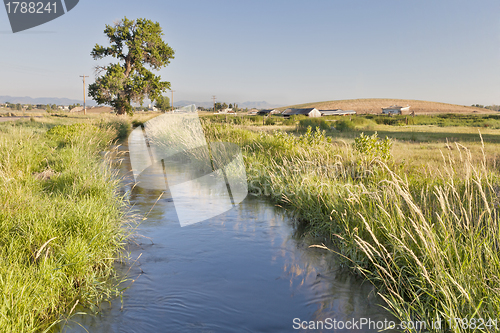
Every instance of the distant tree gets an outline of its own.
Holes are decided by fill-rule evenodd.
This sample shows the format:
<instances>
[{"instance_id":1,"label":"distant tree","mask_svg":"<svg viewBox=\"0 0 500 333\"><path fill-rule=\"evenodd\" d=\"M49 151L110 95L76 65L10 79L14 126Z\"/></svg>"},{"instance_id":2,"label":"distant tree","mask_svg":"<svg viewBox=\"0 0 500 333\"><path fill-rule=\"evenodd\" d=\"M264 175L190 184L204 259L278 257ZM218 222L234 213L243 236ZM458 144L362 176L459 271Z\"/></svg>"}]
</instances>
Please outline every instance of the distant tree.
<instances>
[{"instance_id":1,"label":"distant tree","mask_svg":"<svg viewBox=\"0 0 500 333\"><path fill-rule=\"evenodd\" d=\"M222 104L220 102L216 102L214 107L215 107L214 113L215 112L222 109Z\"/></svg>"},{"instance_id":2,"label":"distant tree","mask_svg":"<svg viewBox=\"0 0 500 333\"><path fill-rule=\"evenodd\" d=\"M157 98L156 102L155 107L163 111L165 111L169 110L170 106L170 99L166 96L161 95Z\"/></svg>"},{"instance_id":3,"label":"distant tree","mask_svg":"<svg viewBox=\"0 0 500 333\"><path fill-rule=\"evenodd\" d=\"M144 66L149 65L153 70L158 70L169 64L170 60L174 58L174 50L167 45L162 39L163 33L159 23L144 19L130 20L125 18L113 26L107 25L104 32L109 39L111 47L104 47L96 44L91 53L92 57L96 60L111 56L118 59L119 63L97 68L98 70L105 71L104 75L97 78L95 82L89 86L89 95L100 104L107 104L113 106L118 114L132 113L131 101L141 103L146 96L153 101L157 100L162 93L170 88L170 82L162 81L160 76L156 76Z\"/></svg>"},{"instance_id":4,"label":"distant tree","mask_svg":"<svg viewBox=\"0 0 500 333\"><path fill-rule=\"evenodd\" d=\"M487 109L489 109L495 111L500 111L500 105L489 105L484 107Z\"/></svg>"},{"instance_id":5,"label":"distant tree","mask_svg":"<svg viewBox=\"0 0 500 333\"><path fill-rule=\"evenodd\" d=\"M231 103L230 103L228 107L232 109L233 107Z\"/></svg>"},{"instance_id":6,"label":"distant tree","mask_svg":"<svg viewBox=\"0 0 500 333\"><path fill-rule=\"evenodd\" d=\"M228 105L224 102L222 105L222 109L224 109L228 108Z\"/></svg>"},{"instance_id":7,"label":"distant tree","mask_svg":"<svg viewBox=\"0 0 500 333\"><path fill-rule=\"evenodd\" d=\"M33 109L33 107L30 103L27 108L28 111Z\"/></svg>"},{"instance_id":8,"label":"distant tree","mask_svg":"<svg viewBox=\"0 0 500 333\"><path fill-rule=\"evenodd\" d=\"M16 110L21 111L22 107L20 103L17 103L15 106Z\"/></svg>"}]
</instances>

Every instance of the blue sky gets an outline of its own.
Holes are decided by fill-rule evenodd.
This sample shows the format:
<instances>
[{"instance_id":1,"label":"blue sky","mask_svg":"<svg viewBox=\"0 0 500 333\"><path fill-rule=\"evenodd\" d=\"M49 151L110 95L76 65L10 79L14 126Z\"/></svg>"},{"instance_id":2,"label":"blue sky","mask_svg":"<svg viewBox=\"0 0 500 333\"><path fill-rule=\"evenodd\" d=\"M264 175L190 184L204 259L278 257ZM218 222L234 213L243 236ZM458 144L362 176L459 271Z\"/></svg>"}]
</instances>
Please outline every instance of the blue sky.
<instances>
[{"instance_id":1,"label":"blue sky","mask_svg":"<svg viewBox=\"0 0 500 333\"><path fill-rule=\"evenodd\" d=\"M98 63L89 55L95 44L108 45L103 33L105 26L126 16L131 19L141 17L159 22L164 31L164 39L176 52L169 66L158 72L163 79L171 82L175 100L210 101L212 95L225 102L265 101L280 105L353 98L397 98L427 100L461 104L500 104L500 0L469 1L385 0L234 1L188 0L167 1L81 0L75 8L60 18L26 31L12 34L5 10L0 10L0 95L46 97L82 98L81 74L89 75L88 83L94 80L94 68ZM98 64L114 61L110 58Z\"/></svg>"}]
</instances>

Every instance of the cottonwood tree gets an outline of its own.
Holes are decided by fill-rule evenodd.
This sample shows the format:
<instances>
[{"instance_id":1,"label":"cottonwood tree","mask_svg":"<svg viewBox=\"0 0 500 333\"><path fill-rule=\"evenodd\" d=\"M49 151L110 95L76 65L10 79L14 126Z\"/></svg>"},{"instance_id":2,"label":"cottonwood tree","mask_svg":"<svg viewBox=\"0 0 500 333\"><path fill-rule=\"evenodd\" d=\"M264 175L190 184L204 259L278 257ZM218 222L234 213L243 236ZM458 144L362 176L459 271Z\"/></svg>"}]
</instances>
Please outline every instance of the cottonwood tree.
<instances>
[{"instance_id":1,"label":"cottonwood tree","mask_svg":"<svg viewBox=\"0 0 500 333\"><path fill-rule=\"evenodd\" d=\"M170 60L174 58L174 50L162 40L163 33L159 23L144 19L130 20L125 18L112 26L106 25L104 32L109 39L110 46L106 47L96 44L91 53L92 57L96 60L109 56L117 58L119 62L115 64L111 63L107 66L97 66L95 71L99 73L106 72L101 76L97 77L94 83L89 85L89 94L98 104L105 104L113 106L118 114L132 113L132 102L142 103L146 96L152 101L157 100L163 92L170 88L170 82L161 81L161 77L153 74L146 66L154 70L158 70L169 64Z\"/></svg>"},{"instance_id":2,"label":"cottonwood tree","mask_svg":"<svg viewBox=\"0 0 500 333\"><path fill-rule=\"evenodd\" d=\"M163 111L167 111L170 107L170 99L166 96L159 96L156 100L156 105L155 103L156 108L157 108Z\"/></svg>"}]
</instances>

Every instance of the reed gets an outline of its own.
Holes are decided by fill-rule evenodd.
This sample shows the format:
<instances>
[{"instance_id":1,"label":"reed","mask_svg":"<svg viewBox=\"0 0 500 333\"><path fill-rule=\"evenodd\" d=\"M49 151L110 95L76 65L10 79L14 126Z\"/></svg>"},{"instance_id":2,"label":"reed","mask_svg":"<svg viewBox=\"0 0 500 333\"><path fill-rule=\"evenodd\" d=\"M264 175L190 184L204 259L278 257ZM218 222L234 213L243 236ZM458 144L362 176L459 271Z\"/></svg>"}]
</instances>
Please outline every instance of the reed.
<instances>
[{"instance_id":1,"label":"reed","mask_svg":"<svg viewBox=\"0 0 500 333\"><path fill-rule=\"evenodd\" d=\"M451 144L441 153L443 162L430 164L426 170L406 169L380 152L356 150L355 145L330 141L320 129L297 136L283 132L258 133L206 121L205 128L212 140L236 142L244 150L250 191L254 195L264 196L293 212L306 224L309 232L333 240L335 245L331 250L340 254L342 265L372 281L394 315L404 321L424 321L428 331L466 332L480 328L484 331L494 331L500 324L495 321L500 311L500 260L498 254L500 242L499 213L500 195L500 175L485 154L476 159L468 148L458 143ZM441 318L441 328L431 325Z\"/></svg>"},{"instance_id":2,"label":"reed","mask_svg":"<svg viewBox=\"0 0 500 333\"><path fill-rule=\"evenodd\" d=\"M34 332L45 331L62 319L61 315L69 315L77 304L96 310L104 299L120 293L114 278L113 262L117 260L126 236L126 229L123 229L125 203L117 192L118 181L109 167L109 159L100 155L119 134L119 127L106 123L98 126L87 123L60 125L71 121L47 118L37 121L31 121L1 124L0 130L0 293L2 300L0 304L0 325L2 332Z\"/></svg>"}]
</instances>

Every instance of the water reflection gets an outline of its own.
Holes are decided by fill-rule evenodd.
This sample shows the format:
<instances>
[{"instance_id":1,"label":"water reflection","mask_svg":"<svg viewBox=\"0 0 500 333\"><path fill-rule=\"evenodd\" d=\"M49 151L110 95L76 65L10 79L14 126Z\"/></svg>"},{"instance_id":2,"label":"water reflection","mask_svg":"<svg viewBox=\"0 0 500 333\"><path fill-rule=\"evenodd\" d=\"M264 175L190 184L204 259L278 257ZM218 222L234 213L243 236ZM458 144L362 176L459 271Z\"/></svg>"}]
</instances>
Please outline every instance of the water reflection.
<instances>
[{"instance_id":1,"label":"water reflection","mask_svg":"<svg viewBox=\"0 0 500 333\"><path fill-rule=\"evenodd\" d=\"M144 125L133 130L128 139L129 157L133 176L135 180L141 187L149 189L168 190L170 195L173 199L178 220L182 227L212 218L229 210L235 205L244 200L248 193L246 173L240 147L232 143L212 142L208 145L195 106L193 105L184 108L183 112L177 112L165 113L147 121ZM194 207L191 202L197 202Z\"/></svg>"},{"instance_id":2,"label":"water reflection","mask_svg":"<svg viewBox=\"0 0 500 333\"><path fill-rule=\"evenodd\" d=\"M170 332L282 332L302 331L293 329L293 318L304 320L324 320L328 318L347 321L352 319L369 318L374 321L391 318L377 304L378 300L372 286L340 271L334 254L308 246L317 240L297 236L296 224L281 211L263 201L250 196L238 206L212 219L181 228L172 202L166 193L158 201L161 191L132 186L132 181L123 186L138 213L144 215L149 214L137 231L147 238L139 237L127 247L133 259L142 256L133 267L118 265L118 269L138 278L131 288L125 292L122 305L119 299L104 307L98 316L76 315L72 321L59 326L58 330L64 332ZM120 164L126 180L131 180L129 161ZM377 331L364 329L354 332L372 332ZM327 330L338 332L343 330Z\"/></svg>"}]
</instances>

